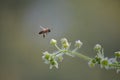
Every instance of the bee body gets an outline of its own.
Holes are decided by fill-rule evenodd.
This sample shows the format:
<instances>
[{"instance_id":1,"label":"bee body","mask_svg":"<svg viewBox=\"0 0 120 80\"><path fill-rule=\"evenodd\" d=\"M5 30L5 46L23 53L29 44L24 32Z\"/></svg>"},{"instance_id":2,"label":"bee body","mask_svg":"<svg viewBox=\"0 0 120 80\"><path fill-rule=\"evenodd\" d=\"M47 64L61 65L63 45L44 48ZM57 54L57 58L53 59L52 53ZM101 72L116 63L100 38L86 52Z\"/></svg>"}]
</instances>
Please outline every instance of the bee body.
<instances>
[{"instance_id":1,"label":"bee body","mask_svg":"<svg viewBox=\"0 0 120 80\"><path fill-rule=\"evenodd\" d=\"M43 37L44 39L47 34L48 33L52 31L48 28L44 28L40 26L40 28L41 28L43 29L39 32L40 36L42 33Z\"/></svg>"}]
</instances>

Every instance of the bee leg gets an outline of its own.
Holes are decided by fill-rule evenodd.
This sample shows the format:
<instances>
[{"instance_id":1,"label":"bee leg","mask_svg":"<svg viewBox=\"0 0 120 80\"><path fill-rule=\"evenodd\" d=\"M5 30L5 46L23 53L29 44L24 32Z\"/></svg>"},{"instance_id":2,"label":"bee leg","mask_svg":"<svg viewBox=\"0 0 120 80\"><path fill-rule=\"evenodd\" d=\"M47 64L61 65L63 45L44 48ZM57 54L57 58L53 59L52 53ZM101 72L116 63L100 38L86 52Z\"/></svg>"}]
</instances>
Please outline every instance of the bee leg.
<instances>
[{"instance_id":1,"label":"bee leg","mask_svg":"<svg viewBox=\"0 0 120 80\"><path fill-rule=\"evenodd\" d=\"M43 34L43 38L45 38L45 34Z\"/></svg>"}]
</instances>

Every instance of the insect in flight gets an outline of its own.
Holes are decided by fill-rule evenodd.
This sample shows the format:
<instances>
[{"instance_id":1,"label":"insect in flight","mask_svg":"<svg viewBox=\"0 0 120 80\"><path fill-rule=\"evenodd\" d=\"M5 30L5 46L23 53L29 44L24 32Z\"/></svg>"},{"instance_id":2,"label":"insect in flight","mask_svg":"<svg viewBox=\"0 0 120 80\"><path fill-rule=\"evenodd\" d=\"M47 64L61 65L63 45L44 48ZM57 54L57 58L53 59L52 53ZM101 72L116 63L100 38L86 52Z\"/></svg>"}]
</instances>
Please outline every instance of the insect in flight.
<instances>
[{"instance_id":1,"label":"insect in flight","mask_svg":"<svg viewBox=\"0 0 120 80\"><path fill-rule=\"evenodd\" d=\"M38 33L41 35L42 33L43 37L44 39L47 34L48 33L52 31L48 28L45 28L41 26L40 27L42 30Z\"/></svg>"}]
</instances>

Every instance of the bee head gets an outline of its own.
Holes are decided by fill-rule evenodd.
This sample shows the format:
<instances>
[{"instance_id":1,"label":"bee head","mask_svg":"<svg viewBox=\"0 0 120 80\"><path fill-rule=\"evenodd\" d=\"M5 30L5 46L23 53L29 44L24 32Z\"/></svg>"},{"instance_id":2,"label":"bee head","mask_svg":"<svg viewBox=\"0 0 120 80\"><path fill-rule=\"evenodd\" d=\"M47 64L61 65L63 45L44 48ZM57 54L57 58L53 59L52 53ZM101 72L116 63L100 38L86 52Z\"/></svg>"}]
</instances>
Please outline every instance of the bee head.
<instances>
[{"instance_id":1,"label":"bee head","mask_svg":"<svg viewBox=\"0 0 120 80\"><path fill-rule=\"evenodd\" d=\"M51 32L50 28L49 30L48 28L48 32Z\"/></svg>"}]
</instances>

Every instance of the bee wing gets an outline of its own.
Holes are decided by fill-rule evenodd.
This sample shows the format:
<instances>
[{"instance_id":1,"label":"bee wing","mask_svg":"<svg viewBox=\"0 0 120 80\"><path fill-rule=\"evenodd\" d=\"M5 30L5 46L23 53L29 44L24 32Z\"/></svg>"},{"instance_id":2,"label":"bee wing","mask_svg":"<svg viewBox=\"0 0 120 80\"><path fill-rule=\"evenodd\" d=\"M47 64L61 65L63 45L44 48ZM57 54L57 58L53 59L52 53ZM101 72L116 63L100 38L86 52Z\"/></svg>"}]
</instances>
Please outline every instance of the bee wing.
<instances>
[{"instance_id":1,"label":"bee wing","mask_svg":"<svg viewBox=\"0 0 120 80\"><path fill-rule=\"evenodd\" d=\"M41 26L39 27L44 30L45 30L45 28Z\"/></svg>"}]
</instances>

